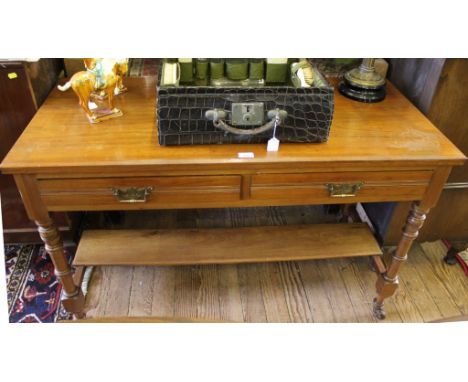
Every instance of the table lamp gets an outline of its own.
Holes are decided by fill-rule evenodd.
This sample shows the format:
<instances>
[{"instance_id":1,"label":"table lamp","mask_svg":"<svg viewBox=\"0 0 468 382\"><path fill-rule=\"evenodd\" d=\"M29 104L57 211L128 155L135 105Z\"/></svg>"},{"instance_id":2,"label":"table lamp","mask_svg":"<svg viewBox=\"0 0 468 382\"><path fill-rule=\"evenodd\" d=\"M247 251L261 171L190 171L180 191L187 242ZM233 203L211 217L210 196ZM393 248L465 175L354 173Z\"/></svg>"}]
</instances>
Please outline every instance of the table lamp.
<instances>
[{"instance_id":1,"label":"table lamp","mask_svg":"<svg viewBox=\"0 0 468 382\"><path fill-rule=\"evenodd\" d=\"M384 99L386 95L385 80L375 69L375 58L364 58L360 66L349 71L344 74L343 80L339 85L339 91L345 96L358 101L367 103L378 102Z\"/></svg>"}]
</instances>

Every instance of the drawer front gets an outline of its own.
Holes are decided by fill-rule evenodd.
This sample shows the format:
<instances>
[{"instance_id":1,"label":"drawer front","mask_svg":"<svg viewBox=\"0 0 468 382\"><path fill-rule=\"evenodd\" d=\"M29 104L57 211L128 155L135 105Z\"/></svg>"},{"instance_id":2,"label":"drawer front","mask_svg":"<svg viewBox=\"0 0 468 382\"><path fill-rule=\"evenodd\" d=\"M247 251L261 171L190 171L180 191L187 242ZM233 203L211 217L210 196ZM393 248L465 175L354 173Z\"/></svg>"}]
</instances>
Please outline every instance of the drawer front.
<instances>
[{"instance_id":1,"label":"drawer front","mask_svg":"<svg viewBox=\"0 0 468 382\"><path fill-rule=\"evenodd\" d=\"M365 202L418 200L423 196L432 176L432 171L391 171L387 172L347 172L325 173L287 174L260 174L252 176L251 191L251 200L270 201L279 204L308 204L318 203L331 204Z\"/></svg>"},{"instance_id":2,"label":"drawer front","mask_svg":"<svg viewBox=\"0 0 468 382\"><path fill-rule=\"evenodd\" d=\"M44 179L38 181L42 199L50 210L107 210L130 209L157 209L180 208L213 207L227 203L232 203L240 200L240 176L188 176L184 177L143 177L67 179Z\"/></svg>"}]
</instances>

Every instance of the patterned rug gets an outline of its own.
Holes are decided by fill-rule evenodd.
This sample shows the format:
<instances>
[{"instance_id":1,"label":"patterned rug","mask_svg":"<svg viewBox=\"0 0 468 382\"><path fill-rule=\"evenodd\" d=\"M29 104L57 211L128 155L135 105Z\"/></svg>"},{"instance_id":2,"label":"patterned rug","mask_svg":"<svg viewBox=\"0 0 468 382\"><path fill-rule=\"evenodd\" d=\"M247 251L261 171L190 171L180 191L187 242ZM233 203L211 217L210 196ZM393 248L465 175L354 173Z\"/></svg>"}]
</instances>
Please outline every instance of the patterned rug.
<instances>
[{"instance_id":1,"label":"patterned rug","mask_svg":"<svg viewBox=\"0 0 468 382\"><path fill-rule=\"evenodd\" d=\"M69 314L64 310L60 303L60 297L62 288L55 276L53 265L42 245L5 245L5 250L7 297L9 313L9 322L14 323L48 323L71 318ZM75 248L70 246L65 248L70 261L73 256Z\"/></svg>"},{"instance_id":2,"label":"patterned rug","mask_svg":"<svg viewBox=\"0 0 468 382\"><path fill-rule=\"evenodd\" d=\"M128 76L132 77L147 76L157 76L159 67L162 59L154 58L129 58L129 67Z\"/></svg>"}]
</instances>

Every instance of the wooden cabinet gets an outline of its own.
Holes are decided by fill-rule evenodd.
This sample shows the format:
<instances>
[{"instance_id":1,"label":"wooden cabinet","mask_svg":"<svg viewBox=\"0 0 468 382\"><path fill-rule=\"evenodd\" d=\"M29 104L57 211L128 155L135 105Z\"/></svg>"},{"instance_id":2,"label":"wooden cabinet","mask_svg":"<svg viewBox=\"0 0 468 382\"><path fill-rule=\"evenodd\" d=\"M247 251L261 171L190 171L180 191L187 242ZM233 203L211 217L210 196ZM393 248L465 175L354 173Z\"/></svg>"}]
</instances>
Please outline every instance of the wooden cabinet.
<instances>
[{"instance_id":1,"label":"wooden cabinet","mask_svg":"<svg viewBox=\"0 0 468 382\"><path fill-rule=\"evenodd\" d=\"M428 118L443 133L467 156L468 152L468 59L392 59L390 77L392 81ZM437 205L430 213L418 237L418 241L430 241L442 238L453 240L464 240L468 238L468 165L454 168ZM376 225L385 244L396 244L401 234L403 220L409 207L407 203L391 204L365 205L366 210L370 218Z\"/></svg>"},{"instance_id":2,"label":"wooden cabinet","mask_svg":"<svg viewBox=\"0 0 468 382\"><path fill-rule=\"evenodd\" d=\"M61 59L40 59L39 61L30 63L17 61L0 61L0 161L4 158L35 114L37 109L41 105L56 82L62 68ZM17 242L41 242L35 225L28 217L12 175L2 175L0 177L0 190L4 232L4 239L6 243ZM65 214L60 214L55 216L61 230L69 230L68 220Z\"/></svg>"}]
</instances>

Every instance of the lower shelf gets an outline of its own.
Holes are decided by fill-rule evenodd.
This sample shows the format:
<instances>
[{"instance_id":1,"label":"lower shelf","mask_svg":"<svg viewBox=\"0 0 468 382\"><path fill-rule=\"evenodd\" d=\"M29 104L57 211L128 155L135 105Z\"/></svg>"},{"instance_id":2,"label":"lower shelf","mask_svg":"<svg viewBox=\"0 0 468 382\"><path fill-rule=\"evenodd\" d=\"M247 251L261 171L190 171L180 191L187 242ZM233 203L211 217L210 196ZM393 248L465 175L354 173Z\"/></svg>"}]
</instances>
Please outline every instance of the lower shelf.
<instances>
[{"instance_id":1,"label":"lower shelf","mask_svg":"<svg viewBox=\"0 0 468 382\"><path fill-rule=\"evenodd\" d=\"M380 247L366 224L361 223L351 224L330 224L273 226L233 228L154 230L91 230L83 232L74 261L74 265L166 265L235 263L317 259L377 255L382 254Z\"/></svg>"}]
</instances>

